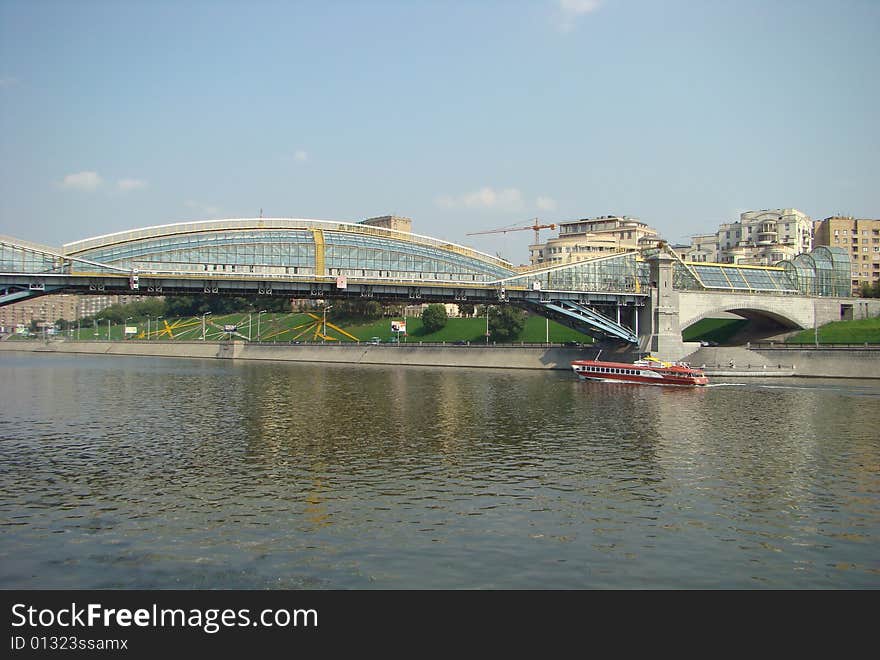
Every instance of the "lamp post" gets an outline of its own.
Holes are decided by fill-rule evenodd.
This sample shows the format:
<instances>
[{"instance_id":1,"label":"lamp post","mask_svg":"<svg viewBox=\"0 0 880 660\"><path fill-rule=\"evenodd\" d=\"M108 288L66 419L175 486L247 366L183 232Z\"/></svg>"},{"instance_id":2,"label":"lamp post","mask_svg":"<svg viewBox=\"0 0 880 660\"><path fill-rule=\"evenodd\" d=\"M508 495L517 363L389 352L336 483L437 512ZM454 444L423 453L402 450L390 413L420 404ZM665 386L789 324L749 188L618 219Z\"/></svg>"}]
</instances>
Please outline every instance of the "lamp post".
<instances>
[{"instance_id":1,"label":"lamp post","mask_svg":"<svg viewBox=\"0 0 880 660\"><path fill-rule=\"evenodd\" d=\"M123 339L127 338L126 328L127 326L126 325L129 320L133 320L133 317L127 317L123 323Z\"/></svg>"},{"instance_id":2,"label":"lamp post","mask_svg":"<svg viewBox=\"0 0 880 660\"><path fill-rule=\"evenodd\" d=\"M160 315L157 318L156 328L157 336L156 338L158 339L160 334L159 325L159 320L163 319L164 317Z\"/></svg>"},{"instance_id":3,"label":"lamp post","mask_svg":"<svg viewBox=\"0 0 880 660\"><path fill-rule=\"evenodd\" d=\"M209 311L202 314L202 340L205 341L206 339L206 316L207 316L213 313Z\"/></svg>"},{"instance_id":4,"label":"lamp post","mask_svg":"<svg viewBox=\"0 0 880 660\"><path fill-rule=\"evenodd\" d=\"M333 308L331 307L333 306L326 306L323 310L323 321L322 344L325 340L326 336L326 319L327 311Z\"/></svg>"},{"instance_id":5,"label":"lamp post","mask_svg":"<svg viewBox=\"0 0 880 660\"><path fill-rule=\"evenodd\" d=\"M258 312L258 323L257 342L261 341L261 316L267 312L267 310L262 310Z\"/></svg>"},{"instance_id":6,"label":"lamp post","mask_svg":"<svg viewBox=\"0 0 880 660\"><path fill-rule=\"evenodd\" d=\"M147 326L146 339L150 341L150 324L151 316L147 314Z\"/></svg>"},{"instance_id":7,"label":"lamp post","mask_svg":"<svg viewBox=\"0 0 880 660\"><path fill-rule=\"evenodd\" d=\"M489 330L489 305L487 304L485 305L486 315L486 343L488 346L490 333Z\"/></svg>"}]
</instances>

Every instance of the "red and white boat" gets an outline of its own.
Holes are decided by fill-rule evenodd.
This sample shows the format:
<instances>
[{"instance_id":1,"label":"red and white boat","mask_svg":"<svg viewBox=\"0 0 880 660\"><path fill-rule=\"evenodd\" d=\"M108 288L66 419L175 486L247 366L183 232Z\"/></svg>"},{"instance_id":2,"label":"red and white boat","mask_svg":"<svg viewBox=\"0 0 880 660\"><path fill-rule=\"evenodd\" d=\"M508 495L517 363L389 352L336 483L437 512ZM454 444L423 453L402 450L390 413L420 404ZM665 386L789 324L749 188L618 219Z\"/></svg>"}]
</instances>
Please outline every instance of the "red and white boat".
<instances>
[{"instance_id":1,"label":"red and white boat","mask_svg":"<svg viewBox=\"0 0 880 660\"><path fill-rule=\"evenodd\" d=\"M581 360L572 362L571 367L580 380L586 380L661 385L692 386L708 385L708 379L700 369L691 368L686 362L665 362L648 356L632 363L623 363L594 360Z\"/></svg>"}]
</instances>

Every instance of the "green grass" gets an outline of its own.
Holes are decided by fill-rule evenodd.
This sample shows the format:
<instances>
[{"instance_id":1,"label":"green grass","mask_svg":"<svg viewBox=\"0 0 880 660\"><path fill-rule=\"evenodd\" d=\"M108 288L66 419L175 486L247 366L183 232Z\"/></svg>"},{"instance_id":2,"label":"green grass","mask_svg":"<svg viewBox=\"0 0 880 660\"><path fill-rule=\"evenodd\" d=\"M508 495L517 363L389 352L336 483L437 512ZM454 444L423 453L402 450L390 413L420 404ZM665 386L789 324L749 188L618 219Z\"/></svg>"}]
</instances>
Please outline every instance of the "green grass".
<instances>
[{"instance_id":1,"label":"green grass","mask_svg":"<svg viewBox=\"0 0 880 660\"><path fill-rule=\"evenodd\" d=\"M469 341L475 343L485 343L486 322L484 318L450 318L444 328L433 333L425 332L420 318L407 318L407 342L442 342ZM385 319L367 324L342 326L349 332L368 342L373 336L378 337L384 342L394 337L390 329L391 319ZM546 341L546 326L544 317L528 316L522 333L514 340L529 343L541 343ZM571 341L590 343L591 338L550 320L549 327L550 342L557 343Z\"/></svg>"},{"instance_id":2,"label":"green grass","mask_svg":"<svg viewBox=\"0 0 880 660\"><path fill-rule=\"evenodd\" d=\"M833 322L819 327L818 332L820 344L861 344L865 343L874 344L880 344L880 317L848 321ZM813 344L815 340L815 329L807 329L788 339L785 343L800 344Z\"/></svg>"},{"instance_id":3,"label":"green grass","mask_svg":"<svg viewBox=\"0 0 880 660\"><path fill-rule=\"evenodd\" d=\"M321 341L314 331L323 329L323 317L317 313L318 320L304 313L280 314L261 314L259 325L259 335L263 342ZM450 318L444 328L434 333L425 332L420 318L406 318L408 335L400 341L413 342L448 342L463 341L485 343L486 318ZM383 343L392 340L391 317L374 322L364 323L328 322L327 335L339 341L354 341L329 326L336 325L362 341L370 341L372 337L379 337ZM175 340L201 341L202 317L160 320L161 334L157 334L157 325L154 320L151 324L150 340L172 340L165 327L166 320ZM238 334L233 338L245 340L249 335L247 314L206 316L206 339L214 341L227 338L223 325L238 325ZM514 341L530 343L542 343L546 341L547 326L543 317L528 316L523 330ZM549 325L549 340L554 343L572 341L591 343L591 338L550 320ZM97 328L93 325L79 330L79 340L108 340L107 323L98 323ZM124 340L124 325L111 325L109 336L111 340ZM257 314L250 317L250 337L256 342L258 329ZM146 323L139 323L137 339L146 339ZM78 337L75 329L72 336ZM64 337L71 336L65 332Z\"/></svg>"},{"instance_id":4,"label":"green grass","mask_svg":"<svg viewBox=\"0 0 880 660\"><path fill-rule=\"evenodd\" d=\"M321 315L316 314L318 321L304 313L286 314L262 314L259 325L262 341L320 341L314 330L321 325ZM444 342L465 341L485 343L485 318L451 318L443 329L434 333L424 333L421 318L407 318L408 342ZM880 318L835 322L819 327L819 343L880 344ZM739 331L748 321L744 319L703 319L682 332L683 341L709 340L722 344ZM225 339L228 335L222 330L225 324L237 325L240 333L234 338L241 339L248 337L248 314L231 314L206 317L207 340ZM376 322L357 324L339 323L341 328L363 342L377 336L385 343L394 336L390 328L391 318L386 318ZM176 340L201 340L201 317L167 320ZM522 333L514 341L530 343L542 343L546 341L544 317L529 315ZM556 343L571 341L591 343L591 338L550 320L550 341ZM79 338L83 340L107 340L107 323L99 323L96 330L94 325L80 329ZM813 344L815 331L807 329L786 341L796 344ZM113 340L124 340L124 325L111 325L109 337ZM166 333L157 336L155 320L151 324L151 339L168 340L172 338ZM257 341L257 315L253 314L251 318L250 336ZM342 341L353 341L328 326L328 335ZM138 339L145 339L146 323L138 323ZM64 332L58 336L68 338L72 334ZM10 338L16 340L27 339L16 335Z\"/></svg>"},{"instance_id":5,"label":"green grass","mask_svg":"<svg viewBox=\"0 0 880 660\"><path fill-rule=\"evenodd\" d=\"M704 318L685 329L682 333L682 340L686 342L698 341L702 340L707 341L714 341L722 345L749 323L747 319L732 319Z\"/></svg>"}]
</instances>

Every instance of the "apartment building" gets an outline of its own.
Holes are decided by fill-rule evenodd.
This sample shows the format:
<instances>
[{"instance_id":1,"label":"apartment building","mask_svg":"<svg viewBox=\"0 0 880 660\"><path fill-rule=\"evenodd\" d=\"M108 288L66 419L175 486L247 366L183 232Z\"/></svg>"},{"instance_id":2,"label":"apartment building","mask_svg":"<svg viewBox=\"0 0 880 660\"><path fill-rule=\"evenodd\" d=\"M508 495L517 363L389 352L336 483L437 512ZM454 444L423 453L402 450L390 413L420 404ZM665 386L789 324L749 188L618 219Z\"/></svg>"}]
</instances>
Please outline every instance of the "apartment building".
<instances>
[{"instance_id":1,"label":"apartment building","mask_svg":"<svg viewBox=\"0 0 880 660\"><path fill-rule=\"evenodd\" d=\"M814 223L814 241L816 245L824 245L830 247L840 247L846 249L851 259L851 281L853 294L859 294L865 284L872 286L880 280L880 219L861 219L845 216L833 216Z\"/></svg>"}]
</instances>

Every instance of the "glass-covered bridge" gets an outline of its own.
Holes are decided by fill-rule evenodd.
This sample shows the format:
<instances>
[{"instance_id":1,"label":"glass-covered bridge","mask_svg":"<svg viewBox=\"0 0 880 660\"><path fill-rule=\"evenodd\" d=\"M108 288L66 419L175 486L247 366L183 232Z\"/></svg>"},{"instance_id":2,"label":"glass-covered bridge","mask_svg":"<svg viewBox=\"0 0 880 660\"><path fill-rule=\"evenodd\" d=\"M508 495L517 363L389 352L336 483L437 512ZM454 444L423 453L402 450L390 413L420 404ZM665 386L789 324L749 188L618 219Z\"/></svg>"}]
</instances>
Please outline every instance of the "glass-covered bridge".
<instances>
[{"instance_id":1,"label":"glass-covered bridge","mask_svg":"<svg viewBox=\"0 0 880 660\"><path fill-rule=\"evenodd\" d=\"M257 294L321 298L348 296L435 301L511 302L550 316L594 336L635 343L638 335L638 308L644 307L652 287L651 252L624 252L543 269L518 268L502 259L439 239L365 224L298 219L257 218L179 223L120 232L73 242L57 249L0 236L0 305L51 292L178 294L182 293ZM849 295L849 256L839 248L818 248L811 253L769 267L690 263L675 259L673 285L675 289L796 295L845 296Z\"/></svg>"}]
</instances>

